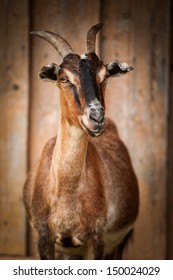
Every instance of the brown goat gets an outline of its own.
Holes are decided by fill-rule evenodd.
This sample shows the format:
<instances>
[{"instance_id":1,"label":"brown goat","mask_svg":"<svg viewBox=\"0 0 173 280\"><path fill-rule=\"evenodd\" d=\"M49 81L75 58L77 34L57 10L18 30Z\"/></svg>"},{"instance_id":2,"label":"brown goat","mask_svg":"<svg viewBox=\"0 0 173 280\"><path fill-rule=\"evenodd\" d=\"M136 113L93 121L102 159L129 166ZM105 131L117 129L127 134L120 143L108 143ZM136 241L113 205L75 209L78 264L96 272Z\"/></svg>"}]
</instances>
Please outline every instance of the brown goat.
<instances>
[{"instance_id":1,"label":"brown goat","mask_svg":"<svg viewBox=\"0 0 173 280\"><path fill-rule=\"evenodd\" d=\"M116 247L121 244L133 227L138 211L138 185L127 149L119 137L115 126L111 120L105 119L105 112L104 95L107 78L127 73L134 68L125 63L116 60L105 66L95 53L95 43L96 35L103 24L97 24L90 29L87 34L87 52L80 56L75 53L65 39L54 33L46 31L37 31L32 33L48 41L59 53L64 58L60 67L53 63L41 69L39 76L42 80L56 82L59 88L60 102L60 112L57 137L49 140L45 146L37 168L29 174L24 187L24 201L30 222L38 233L38 248L41 259L54 259L56 252L63 254L79 255L86 259L102 259L111 255Z\"/></svg>"}]
</instances>

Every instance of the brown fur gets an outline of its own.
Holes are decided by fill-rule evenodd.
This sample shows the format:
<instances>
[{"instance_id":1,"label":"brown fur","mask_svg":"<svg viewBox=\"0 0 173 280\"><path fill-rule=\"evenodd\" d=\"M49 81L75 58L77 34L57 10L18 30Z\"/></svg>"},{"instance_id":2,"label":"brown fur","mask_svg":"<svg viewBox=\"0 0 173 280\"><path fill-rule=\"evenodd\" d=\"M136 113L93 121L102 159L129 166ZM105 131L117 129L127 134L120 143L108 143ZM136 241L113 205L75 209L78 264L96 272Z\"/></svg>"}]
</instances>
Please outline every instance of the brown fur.
<instances>
[{"instance_id":1,"label":"brown fur","mask_svg":"<svg viewBox=\"0 0 173 280\"><path fill-rule=\"evenodd\" d=\"M28 216L31 223L38 233L38 247L41 259L55 259L56 251L63 254L81 255L84 259L101 259L112 253L116 246L122 242L132 228L138 213L138 186L136 177L134 173L128 152L118 135L117 130L112 121L108 120L103 134L98 137L93 138L88 135L95 127L97 123L89 118L87 110L91 110L90 105L86 91L85 78L81 73L80 63L83 63L78 55L71 54L64 58L63 62L57 75L58 85L60 89L60 114L57 137L50 140L45 146L37 168L29 174L24 187L24 201ZM88 54L89 75L85 77L89 80L88 84L95 92L96 96L93 102L99 103L104 109L104 79L107 74L106 66L101 62L95 54ZM74 85L77 91L80 104L76 104L72 84ZM81 119L84 115L86 118L87 128L81 125ZM101 128L105 125L103 120Z\"/></svg>"},{"instance_id":2,"label":"brown fur","mask_svg":"<svg viewBox=\"0 0 173 280\"><path fill-rule=\"evenodd\" d=\"M107 121L107 126L105 132L98 138L90 138L88 144L84 148L83 153L87 151L85 167L79 156L77 167L72 162L71 171L72 175L71 179L62 174L59 184L63 187L58 189L58 184L55 170L51 170L51 166L52 160L57 160L56 157L52 159L53 153L56 149L56 137L48 141L43 151L39 165L35 174L32 179L30 174L24 188L24 199L27 211L31 220L39 235L47 238L53 240L59 235L71 236L76 235L87 244L90 239L95 240L102 244L104 240L104 235L107 230L113 232L120 231L125 228L132 225L135 221L138 209L138 199L137 182L131 164L127 150L116 133L116 129L111 121ZM107 213L110 199L115 208L115 220L109 225ZM96 247L94 252L90 258L98 258L104 255L97 257L97 242L93 241ZM80 176L75 174L75 170L79 168L83 166ZM112 244L112 251L117 244ZM53 253L46 258L48 258L55 255ZM83 138L89 138L86 134ZM119 240L122 241L125 235Z\"/></svg>"}]
</instances>

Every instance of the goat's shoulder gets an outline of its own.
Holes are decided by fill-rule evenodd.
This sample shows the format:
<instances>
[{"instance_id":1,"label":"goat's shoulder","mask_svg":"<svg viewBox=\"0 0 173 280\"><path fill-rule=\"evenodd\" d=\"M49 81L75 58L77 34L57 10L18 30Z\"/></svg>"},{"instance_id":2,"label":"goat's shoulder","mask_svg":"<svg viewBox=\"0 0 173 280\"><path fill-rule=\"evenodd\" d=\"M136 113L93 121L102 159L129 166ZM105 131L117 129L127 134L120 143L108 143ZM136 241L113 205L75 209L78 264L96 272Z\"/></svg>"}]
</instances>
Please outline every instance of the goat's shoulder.
<instances>
[{"instance_id":1,"label":"goat's shoulder","mask_svg":"<svg viewBox=\"0 0 173 280\"><path fill-rule=\"evenodd\" d=\"M57 137L52 137L54 138L49 139L45 145L42 152L39 162L38 166L38 170L40 168L45 171L46 171L47 168L50 168L50 166L52 158L53 152L55 145Z\"/></svg>"},{"instance_id":2,"label":"goat's shoulder","mask_svg":"<svg viewBox=\"0 0 173 280\"><path fill-rule=\"evenodd\" d=\"M37 165L33 170L31 173L30 177L32 177L32 184L27 188L32 188L32 193L30 201L32 215L32 219L36 228L39 228L40 223L43 222L43 221L47 214L49 210L48 193L49 185L50 169L52 157L53 152L56 141L56 137L55 137L47 141L44 147L39 161Z\"/></svg>"},{"instance_id":3,"label":"goat's shoulder","mask_svg":"<svg viewBox=\"0 0 173 280\"><path fill-rule=\"evenodd\" d=\"M43 150L42 154L41 159L45 157L50 158L51 160L52 156L52 155L54 148L56 142L57 136L54 137L48 140L43 149Z\"/></svg>"},{"instance_id":4,"label":"goat's shoulder","mask_svg":"<svg viewBox=\"0 0 173 280\"><path fill-rule=\"evenodd\" d=\"M45 145L42 152L40 159L35 170L34 171L35 175L34 186L35 191L40 190L38 191L42 190L44 193L45 191L45 187L46 185L48 189L50 177L50 172L52 157L57 137L55 137L48 140L48 141Z\"/></svg>"},{"instance_id":5,"label":"goat's shoulder","mask_svg":"<svg viewBox=\"0 0 173 280\"><path fill-rule=\"evenodd\" d=\"M137 215L138 209L138 184L136 176L134 172L128 149L118 135L116 127L112 121L108 120L106 129L104 133L97 139L93 139L92 143L93 142L101 159L103 163L102 174L103 172L103 180L105 187L108 205L108 216L110 215L111 219L111 223L115 225L119 228L124 228L127 223L132 224L135 219ZM118 213L116 221L115 219L114 212ZM128 210L129 209L133 209L133 211L126 211L126 206ZM117 202L117 196L119 199Z\"/></svg>"},{"instance_id":6,"label":"goat's shoulder","mask_svg":"<svg viewBox=\"0 0 173 280\"><path fill-rule=\"evenodd\" d=\"M48 175L48 173L50 166L52 155L56 140L56 136L55 138L50 139L45 145L41 155L40 159L37 163L31 170L28 174L24 187L23 192L23 197L25 205L30 221L31 221L31 216L33 196L35 196L35 194L39 193L40 188L42 192L43 195L44 191L44 186L47 181Z\"/></svg>"}]
</instances>

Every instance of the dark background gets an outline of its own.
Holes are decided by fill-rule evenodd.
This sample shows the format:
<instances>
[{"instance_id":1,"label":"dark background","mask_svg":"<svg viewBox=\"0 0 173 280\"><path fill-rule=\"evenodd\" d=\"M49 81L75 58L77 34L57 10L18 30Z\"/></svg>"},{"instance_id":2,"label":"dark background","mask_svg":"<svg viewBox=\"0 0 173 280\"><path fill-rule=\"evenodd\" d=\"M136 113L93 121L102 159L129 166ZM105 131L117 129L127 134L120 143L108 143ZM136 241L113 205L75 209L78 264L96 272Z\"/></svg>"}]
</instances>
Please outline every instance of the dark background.
<instances>
[{"instance_id":1,"label":"dark background","mask_svg":"<svg viewBox=\"0 0 173 280\"><path fill-rule=\"evenodd\" d=\"M29 35L29 30L50 30L64 36L76 52L80 54L85 52L86 33L91 26L102 21L104 25L97 41L97 52L105 63L118 59L128 62L135 70L125 77L111 79L107 88L106 102L107 106L107 114L116 122L121 136L129 149L139 182L140 188L140 212L135 228L134 235L125 253L125 259L173 259L173 206L173 89L173 27L171 0L90 0L86 1L58 0L12 0L6 1L0 0L0 258L23 258L34 254L34 247L27 224L22 199L22 189L28 170L34 166L39 157L44 144L48 139L56 134L58 114L58 89L51 84L44 83L37 78L37 74L42 66L54 62L60 64L61 60L57 53L48 43L41 39L33 38Z\"/></svg>"}]
</instances>

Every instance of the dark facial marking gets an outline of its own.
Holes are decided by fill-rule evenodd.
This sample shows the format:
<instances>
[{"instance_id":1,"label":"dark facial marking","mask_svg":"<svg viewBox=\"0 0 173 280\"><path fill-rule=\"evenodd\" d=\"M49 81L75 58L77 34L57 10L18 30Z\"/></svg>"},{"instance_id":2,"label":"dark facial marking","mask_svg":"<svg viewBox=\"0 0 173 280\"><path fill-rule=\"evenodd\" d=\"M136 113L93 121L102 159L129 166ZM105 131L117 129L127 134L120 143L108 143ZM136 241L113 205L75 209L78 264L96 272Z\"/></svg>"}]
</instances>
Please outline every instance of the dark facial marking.
<instances>
[{"instance_id":1,"label":"dark facial marking","mask_svg":"<svg viewBox=\"0 0 173 280\"><path fill-rule=\"evenodd\" d=\"M71 91L72 91L76 102L79 107L81 108L81 105L77 90L76 91L76 87L72 84L70 86Z\"/></svg>"},{"instance_id":2,"label":"dark facial marking","mask_svg":"<svg viewBox=\"0 0 173 280\"><path fill-rule=\"evenodd\" d=\"M68 70L75 74L75 75L79 75L79 66L80 56L76 54L71 54L67 55L64 59L63 62L60 66L61 69L63 69L63 68Z\"/></svg>"},{"instance_id":3,"label":"dark facial marking","mask_svg":"<svg viewBox=\"0 0 173 280\"><path fill-rule=\"evenodd\" d=\"M85 94L85 96L87 103L89 103L96 98L99 100L98 88L97 87L95 74L92 63L90 60L86 59L81 59L80 62L80 66L79 64L81 82L82 88Z\"/></svg>"},{"instance_id":4,"label":"dark facial marking","mask_svg":"<svg viewBox=\"0 0 173 280\"><path fill-rule=\"evenodd\" d=\"M74 54L70 54L64 58L63 62L60 66L60 69L66 69L70 71L80 79L81 83L82 94L83 94L85 99L88 104L93 100L96 98L100 101L103 101L99 99L103 97L100 97L99 90L96 81L96 72L100 66L102 64L101 63L98 58L95 54L87 54L88 58L86 59L81 59L80 55ZM71 89L74 95L75 100L78 105L81 106L81 104L77 90L75 86L71 84Z\"/></svg>"}]
</instances>

